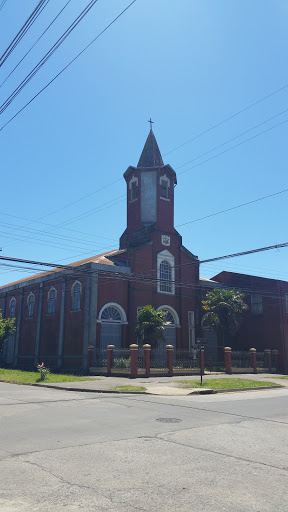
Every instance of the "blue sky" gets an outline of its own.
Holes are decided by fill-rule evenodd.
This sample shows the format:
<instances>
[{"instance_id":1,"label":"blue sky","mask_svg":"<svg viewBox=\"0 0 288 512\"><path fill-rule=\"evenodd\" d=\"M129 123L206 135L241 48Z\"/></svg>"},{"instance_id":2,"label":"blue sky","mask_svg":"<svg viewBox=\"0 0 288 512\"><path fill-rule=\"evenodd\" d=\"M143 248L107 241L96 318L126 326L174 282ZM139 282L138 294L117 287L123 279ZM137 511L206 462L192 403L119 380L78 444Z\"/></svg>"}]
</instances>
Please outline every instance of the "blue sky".
<instances>
[{"instance_id":1,"label":"blue sky","mask_svg":"<svg viewBox=\"0 0 288 512\"><path fill-rule=\"evenodd\" d=\"M151 115L154 122L154 131L165 163L169 163L177 172L178 182L175 192L175 225L182 235L184 245L201 259L287 242L287 192L235 210L195 222L199 218L288 188L287 175L287 131L288 109L287 42L288 5L286 1L185 0L137 0L134 5L45 91L0 132L1 170L0 243L3 255L46 261L66 263L118 247L118 240L126 226L125 183L122 176L129 164L136 166L150 127L147 122ZM73 33L11 104L0 116L0 128L48 82L111 21L129 4L129 0L99 0ZM201 266L201 276L211 277L224 269L279 279L288 280L286 248ZM88 0L71 0L63 13L0 89L1 105L87 4ZM0 85L14 67L68 0L51 0L38 19L0 69ZM2 54L37 4L36 0L8 0L0 12L0 46ZM0 285L28 275L25 270L0 267ZM282 90L203 135L197 135L282 87Z\"/></svg>"}]
</instances>

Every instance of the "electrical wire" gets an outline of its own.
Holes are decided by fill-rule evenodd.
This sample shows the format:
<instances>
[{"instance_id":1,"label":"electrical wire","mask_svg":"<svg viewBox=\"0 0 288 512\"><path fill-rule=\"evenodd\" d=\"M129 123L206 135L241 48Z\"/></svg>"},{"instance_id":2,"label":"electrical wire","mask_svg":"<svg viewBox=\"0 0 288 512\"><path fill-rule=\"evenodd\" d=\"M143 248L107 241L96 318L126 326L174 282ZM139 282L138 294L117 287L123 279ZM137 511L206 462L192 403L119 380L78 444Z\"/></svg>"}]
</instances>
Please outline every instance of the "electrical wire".
<instances>
[{"instance_id":1,"label":"electrical wire","mask_svg":"<svg viewBox=\"0 0 288 512\"><path fill-rule=\"evenodd\" d=\"M0 12L2 10L4 6L7 1L8 0L2 0L2 1L0 5Z\"/></svg>"},{"instance_id":2,"label":"electrical wire","mask_svg":"<svg viewBox=\"0 0 288 512\"><path fill-rule=\"evenodd\" d=\"M116 17L85 47L61 70L35 95L19 110L0 128L0 132L25 109L45 90L73 63L93 44L121 17L137 0L133 0L124 10L122 10L120 14Z\"/></svg>"},{"instance_id":3,"label":"electrical wire","mask_svg":"<svg viewBox=\"0 0 288 512\"><path fill-rule=\"evenodd\" d=\"M85 17L96 3L99 0L91 0L90 2L82 11L63 34L60 37L52 47L48 51L30 72L10 95L3 103L0 107L0 114L2 114L15 99L20 93L24 88L32 79L63 43Z\"/></svg>"},{"instance_id":4,"label":"electrical wire","mask_svg":"<svg viewBox=\"0 0 288 512\"><path fill-rule=\"evenodd\" d=\"M4 84L14 72L27 56L40 40L54 23L58 18L67 6L71 1L72 0L68 0L64 6L54 18L50 24L48 26L42 33L35 42L25 54L17 64L8 75L0 85L0 89Z\"/></svg>"},{"instance_id":5,"label":"electrical wire","mask_svg":"<svg viewBox=\"0 0 288 512\"><path fill-rule=\"evenodd\" d=\"M186 225L196 222L225 213L254 203L259 202L265 199L279 195L288 191L288 189L284 189L282 190L274 193L246 202L239 205L234 206L227 209L221 210L196 219L180 224L177 225L176 228L185 226Z\"/></svg>"},{"instance_id":6,"label":"electrical wire","mask_svg":"<svg viewBox=\"0 0 288 512\"><path fill-rule=\"evenodd\" d=\"M241 133L216 146L202 154L183 164L175 168L177 170L193 162L198 159L203 157L231 142L256 129L257 128L271 121L287 112L288 112L288 108L278 113L258 124L257 124Z\"/></svg>"},{"instance_id":7,"label":"electrical wire","mask_svg":"<svg viewBox=\"0 0 288 512\"><path fill-rule=\"evenodd\" d=\"M246 111L260 103L276 94L288 88L288 84L287 84L275 90L261 98L243 108L229 116L225 118L216 124L209 127L192 138L162 155L165 156L181 148L191 142L197 139L213 130L218 127L222 125Z\"/></svg>"},{"instance_id":8,"label":"electrical wire","mask_svg":"<svg viewBox=\"0 0 288 512\"><path fill-rule=\"evenodd\" d=\"M14 50L31 27L49 2L51 0L40 0L36 7L26 21L12 41L4 52L0 58L0 67L2 67L5 62Z\"/></svg>"}]
</instances>

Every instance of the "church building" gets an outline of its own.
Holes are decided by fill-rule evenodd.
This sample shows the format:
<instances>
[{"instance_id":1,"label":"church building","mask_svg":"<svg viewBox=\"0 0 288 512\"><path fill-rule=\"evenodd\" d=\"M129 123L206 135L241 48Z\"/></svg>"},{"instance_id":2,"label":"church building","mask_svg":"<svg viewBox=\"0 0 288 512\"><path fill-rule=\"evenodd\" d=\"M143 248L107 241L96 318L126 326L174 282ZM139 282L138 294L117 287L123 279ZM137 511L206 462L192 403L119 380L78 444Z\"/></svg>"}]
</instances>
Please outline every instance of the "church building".
<instances>
[{"instance_id":1,"label":"church building","mask_svg":"<svg viewBox=\"0 0 288 512\"><path fill-rule=\"evenodd\" d=\"M160 348L166 344L195 353L196 338L206 338L205 348L216 360L220 353L216 335L209 325L201 303L208 291L214 288L227 287L244 291L249 310L244 318L237 336L225 342L237 350L248 350L255 346L259 352L269 348L280 352L280 368L288 370L288 282L229 272L222 272L210 280L199 278L199 259L182 245L182 237L174 227L174 192L177 181L176 173L169 164L164 164L154 133L151 128L137 166L129 166L124 175L127 186L127 226L120 239L119 248L84 260L28 277L4 286L0 287L0 308L4 317L16 317L16 331L5 344L2 361L5 365L26 368L33 368L42 361L52 369L70 369L87 372L88 366L88 346L92 353L92 365L95 366L97 352L112 343L117 348L124 348L135 342L135 331L138 309L148 304L166 312L165 342L159 342Z\"/></svg>"},{"instance_id":2,"label":"church building","mask_svg":"<svg viewBox=\"0 0 288 512\"><path fill-rule=\"evenodd\" d=\"M0 306L4 317L15 317L17 329L5 347L4 360L7 365L33 368L41 360L53 368L69 368L87 370L88 360L88 347L105 348L109 343L118 347L126 347L135 342L135 331L138 309L149 304L155 308L167 312L165 334L166 342L178 348L193 349L197 334L196 323L200 301L199 286L199 259L182 245L182 237L174 227L174 190L177 183L176 173L169 164L164 164L154 133L151 128L137 166L130 166L123 175L127 185L127 227L120 238L119 249L78 261L64 268L58 268L20 280L0 288Z\"/></svg>"}]
</instances>

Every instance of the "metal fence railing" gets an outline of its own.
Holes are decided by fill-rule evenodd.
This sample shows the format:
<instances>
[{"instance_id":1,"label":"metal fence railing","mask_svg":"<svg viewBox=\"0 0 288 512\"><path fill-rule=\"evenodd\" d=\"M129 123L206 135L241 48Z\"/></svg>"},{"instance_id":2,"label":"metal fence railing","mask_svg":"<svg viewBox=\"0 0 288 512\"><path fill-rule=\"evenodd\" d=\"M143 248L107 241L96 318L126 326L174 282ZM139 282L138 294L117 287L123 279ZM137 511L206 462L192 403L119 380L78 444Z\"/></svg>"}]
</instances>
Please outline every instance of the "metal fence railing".
<instances>
[{"instance_id":1,"label":"metal fence railing","mask_svg":"<svg viewBox=\"0 0 288 512\"><path fill-rule=\"evenodd\" d=\"M121 348L119 349L114 349L113 354L112 364L112 368L117 369L126 369L130 370L131 363L130 350L129 348Z\"/></svg>"},{"instance_id":2,"label":"metal fence railing","mask_svg":"<svg viewBox=\"0 0 288 512\"><path fill-rule=\"evenodd\" d=\"M96 362L96 367L100 367L99 368L103 367L107 367L107 349L96 349L96 356L95 354Z\"/></svg>"},{"instance_id":3,"label":"metal fence railing","mask_svg":"<svg viewBox=\"0 0 288 512\"><path fill-rule=\"evenodd\" d=\"M167 369L167 354L166 350L160 349L153 349L151 350L150 363L150 368L153 369L153 368L158 369Z\"/></svg>"},{"instance_id":4,"label":"metal fence railing","mask_svg":"<svg viewBox=\"0 0 288 512\"><path fill-rule=\"evenodd\" d=\"M231 354L231 366L235 368L252 368L252 364L251 355L250 351L232 351Z\"/></svg>"},{"instance_id":5,"label":"metal fence railing","mask_svg":"<svg viewBox=\"0 0 288 512\"><path fill-rule=\"evenodd\" d=\"M205 350L204 355L204 365L206 370L213 372L213 371L218 372L223 372L225 371L224 350L219 349L218 353L214 351Z\"/></svg>"},{"instance_id":6,"label":"metal fence railing","mask_svg":"<svg viewBox=\"0 0 288 512\"><path fill-rule=\"evenodd\" d=\"M173 357L173 369L177 370L178 369L190 369L199 368L199 351L197 350L190 350L178 349L174 352Z\"/></svg>"}]
</instances>

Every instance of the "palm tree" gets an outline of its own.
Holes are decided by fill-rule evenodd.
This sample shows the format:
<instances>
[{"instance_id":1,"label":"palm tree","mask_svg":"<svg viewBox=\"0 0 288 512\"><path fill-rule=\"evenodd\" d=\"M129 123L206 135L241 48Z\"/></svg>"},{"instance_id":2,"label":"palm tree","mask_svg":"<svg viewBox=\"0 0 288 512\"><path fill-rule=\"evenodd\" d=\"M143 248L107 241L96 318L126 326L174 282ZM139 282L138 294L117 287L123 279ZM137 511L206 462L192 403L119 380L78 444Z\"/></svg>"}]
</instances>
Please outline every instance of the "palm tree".
<instances>
[{"instance_id":1,"label":"palm tree","mask_svg":"<svg viewBox=\"0 0 288 512\"><path fill-rule=\"evenodd\" d=\"M202 300L203 309L208 312L207 320L216 331L220 338L222 346L224 346L225 335L235 335L239 328L242 314L249 308L244 301L244 294L243 294L236 290L230 289L215 289L206 294L206 300Z\"/></svg>"},{"instance_id":2,"label":"palm tree","mask_svg":"<svg viewBox=\"0 0 288 512\"><path fill-rule=\"evenodd\" d=\"M139 344L149 343L152 348L156 348L158 340L165 340L164 331L165 318L167 313L163 311L158 311L154 309L151 305L143 306L138 312L137 319L137 325L135 331L136 336Z\"/></svg>"}]
</instances>

